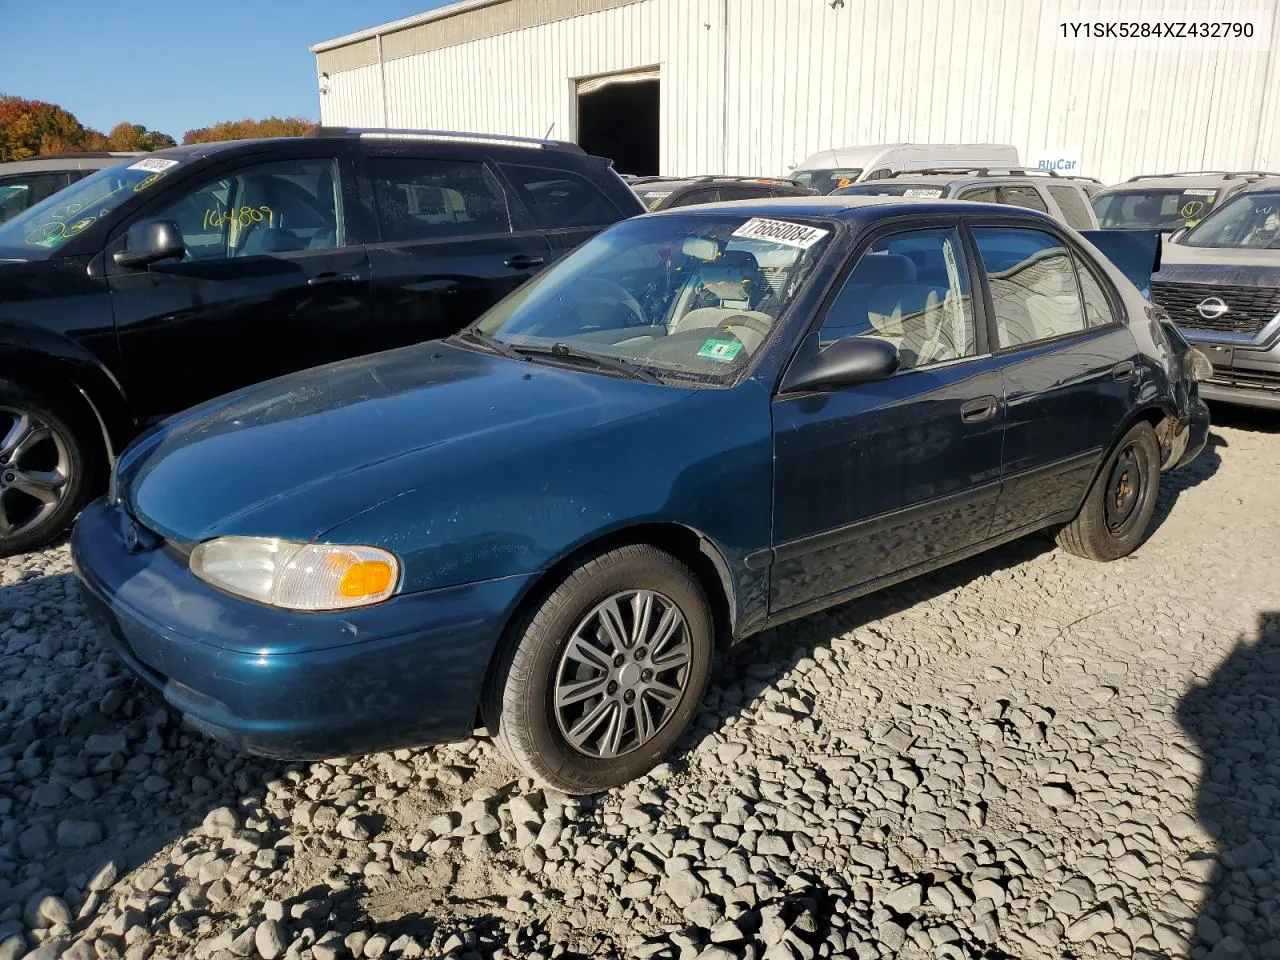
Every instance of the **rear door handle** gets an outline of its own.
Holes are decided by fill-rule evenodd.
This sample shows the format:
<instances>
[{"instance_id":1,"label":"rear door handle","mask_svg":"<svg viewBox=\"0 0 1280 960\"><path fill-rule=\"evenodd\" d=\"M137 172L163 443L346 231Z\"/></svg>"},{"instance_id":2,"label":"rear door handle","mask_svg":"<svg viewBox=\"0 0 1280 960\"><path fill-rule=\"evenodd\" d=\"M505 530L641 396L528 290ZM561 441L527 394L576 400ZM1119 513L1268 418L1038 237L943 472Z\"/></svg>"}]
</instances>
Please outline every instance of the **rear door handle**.
<instances>
[{"instance_id":1,"label":"rear door handle","mask_svg":"<svg viewBox=\"0 0 1280 960\"><path fill-rule=\"evenodd\" d=\"M512 269L528 269L543 265L545 261L544 257L524 254L518 254L513 256L505 261L505 266Z\"/></svg>"},{"instance_id":2,"label":"rear door handle","mask_svg":"<svg viewBox=\"0 0 1280 960\"><path fill-rule=\"evenodd\" d=\"M966 402L961 406L961 418L964 423L976 423L992 418L998 409L998 402L996 396L982 396Z\"/></svg>"},{"instance_id":3,"label":"rear door handle","mask_svg":"<svg viewBox=\"0 0 1280 960\"><path fill-rule=\"evenodd\" d=\"M1135 365L1133 361L1124 361L1115 365L1112 369L1112 374L1114 380L1121 381L1129 379L1135 374Z\"/></svg>"},{"instance_id":4,"label":"rear door handle","mask_svg":"<svg viewBox=\"0 0 1280 960\"><path fill-rule=\"evenodd\" d=\"M363 281L363 276L358 273L324 273L308 278L307 283L310 286L318 286L343 283L359 283Z\"/></svg>"}]
</instances>

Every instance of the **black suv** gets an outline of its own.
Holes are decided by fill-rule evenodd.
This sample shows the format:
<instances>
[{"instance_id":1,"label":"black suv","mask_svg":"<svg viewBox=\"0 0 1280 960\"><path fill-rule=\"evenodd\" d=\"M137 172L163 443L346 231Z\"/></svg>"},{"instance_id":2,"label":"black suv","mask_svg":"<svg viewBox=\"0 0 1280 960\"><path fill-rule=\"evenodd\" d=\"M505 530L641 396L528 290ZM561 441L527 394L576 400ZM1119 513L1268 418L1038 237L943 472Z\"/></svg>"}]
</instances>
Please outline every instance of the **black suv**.
<instances>
[{"instance_id":1,"label":"black suv","mask_svg":"<svg viewBox=\"0 0 1280 960\"><path fill-rule=\"evenodd\" d=\"M609 224L645 210L607 161L562 142L448 133L321 128L305 137L195 145L161 151L98 171L0 226L0 554L38 547L62 530L101 479L111 458L141 427L223 392L298 369L452 334L547 264Z\"/></svg>"}]
</instances>

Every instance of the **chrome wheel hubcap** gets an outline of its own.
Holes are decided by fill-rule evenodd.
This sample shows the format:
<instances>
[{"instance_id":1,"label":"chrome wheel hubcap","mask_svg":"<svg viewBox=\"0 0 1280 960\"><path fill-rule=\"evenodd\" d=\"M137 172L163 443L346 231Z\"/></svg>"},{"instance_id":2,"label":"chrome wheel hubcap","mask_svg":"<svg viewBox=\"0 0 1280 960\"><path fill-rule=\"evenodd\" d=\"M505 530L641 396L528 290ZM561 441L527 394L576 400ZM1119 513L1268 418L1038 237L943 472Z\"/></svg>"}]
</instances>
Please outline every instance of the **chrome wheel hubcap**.
<instances>
[{"instance_id":1,"label":"chrome wheel hubcap","mask_svg":"<svg viewBox=\"0 0 1280 960\"><path fill-rule=\"evenodd\" d=\"M64 438L39 416L20 408L0 407L0 486L0 537L14 536L36 527L58 508L64 497L70 475L70 457Z\"/></svg>"},{"instance_id":2,"label":"chrome wheel hubcap","mask_svg":"<svg viewBox=\"0 0 1280 960\"><path fill-rule=\"evenodd\" d=\"M611 758L630 753L651 740L672 717L683 697L689 677L692 648L687 622L678 607L668 597L647 589L616 593L592 609L575 628L559 661L554 680L553 705L559 730L571 746L580 753L597 758Z\"/></svg>"}]
</instances>

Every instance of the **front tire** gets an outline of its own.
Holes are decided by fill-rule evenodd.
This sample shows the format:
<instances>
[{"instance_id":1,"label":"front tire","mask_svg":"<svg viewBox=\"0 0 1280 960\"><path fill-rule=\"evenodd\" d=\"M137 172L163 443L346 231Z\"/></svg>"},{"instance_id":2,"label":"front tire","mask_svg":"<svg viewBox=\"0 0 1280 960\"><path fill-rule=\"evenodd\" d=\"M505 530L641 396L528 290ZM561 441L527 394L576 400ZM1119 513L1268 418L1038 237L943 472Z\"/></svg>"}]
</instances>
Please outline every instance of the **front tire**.
<instances>
[{"instance_id":1,"label":"front tire","mask_svg":"<svg viewBox=\"0 0 1280 960\"><path fill-rule=\"evenodd\" d=\"M1077 516L1057 534L1057 543L1064 549L1078 556L1097 561L1116 560L1133 552L1144 539L1157 502L1160 478L1160 448L1155 432L1149 423L1143 421L1134 425L1122 438L1106 459Z\"/></svg>"},{"instance_id":2,"label":"front tire","mask_svg":"<svg viewBox=\"0 0 1280 960\"><path fill-rule=\"evenodd\" d=\"M544 784L570 794L594 793L632 780L657 764L689 726L708 681L713 643L713 620L707 600L691 570L671 555L649 545L630 545L607 551L580 564L540 603L513 626L504 651L488 683L482 708L486 724L499 748L519 768Z\"/></svg>"},{"instance_id":3,"label":"front tire","mask_svg":"<svg viewBox=\"0 0 1280 960\"><path fill-rule=\"evenodd\" d=\"M64 531L86 501L90 487L90 447L86 439L87 431L73 414L42 395L13 382L0 380L0 557L44 547Z\"/></svg>"}]
</instances>

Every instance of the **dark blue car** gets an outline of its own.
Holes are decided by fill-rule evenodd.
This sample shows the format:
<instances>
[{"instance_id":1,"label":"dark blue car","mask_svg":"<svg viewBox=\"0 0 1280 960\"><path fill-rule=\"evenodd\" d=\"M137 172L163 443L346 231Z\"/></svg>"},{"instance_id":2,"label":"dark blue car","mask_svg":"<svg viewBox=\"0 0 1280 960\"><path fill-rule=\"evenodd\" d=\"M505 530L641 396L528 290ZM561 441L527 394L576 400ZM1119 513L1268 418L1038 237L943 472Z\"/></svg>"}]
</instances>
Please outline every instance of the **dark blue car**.
<instances>
[{"instance_id":1,"label":"dark blue car","mask_svg":"<svg viewBox=\"0 0 1280 960\"><path fill-rule=\"evenodd\" d=\"M155 427L119 459L108 496L85 509L75 528L72 553L88 599L126 661L197 728L251 752L294 759L343 755L463 738L482 720L514 763L549 785L577 793L602 789L643 773L669 750L693 716L715 650L787 621L1044 528L1056 528L1063 548L1101 561L1125 556L1145 537L1162 472L1190 461L1205 444L1209 417L1196 392L1198 356L1113 263L1080 235L1035 212L974 203L846 196L720 204L641 217L604 231L455 337L293 374L205 404Z\"/></svg>"}]
</instances>

